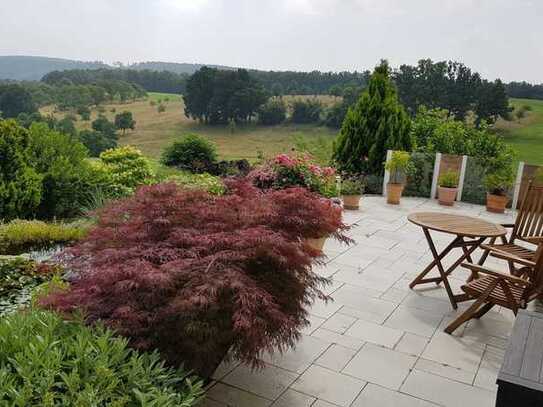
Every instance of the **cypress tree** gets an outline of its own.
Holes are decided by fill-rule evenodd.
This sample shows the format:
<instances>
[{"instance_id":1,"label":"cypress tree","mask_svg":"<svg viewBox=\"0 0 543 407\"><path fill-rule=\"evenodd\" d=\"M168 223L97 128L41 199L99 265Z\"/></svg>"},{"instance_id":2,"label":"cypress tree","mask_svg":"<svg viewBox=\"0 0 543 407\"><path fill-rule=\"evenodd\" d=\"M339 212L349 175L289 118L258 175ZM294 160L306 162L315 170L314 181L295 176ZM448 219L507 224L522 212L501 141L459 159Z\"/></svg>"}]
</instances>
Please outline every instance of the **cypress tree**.
<instances>
[{"instance_id":1,"label":"cypress tree","mask_svg":"<svg viewBox=\"0 0 543 407\"><path fill-rule=\"evenodd\" d=\"M370 79L368 87L362 94L355 106L350 108L343 122L341 130L334 147L334 153L333 158L339 170L346 173L357 174L365 173L374 174L383 174L387 149L410 151L413 147L413 142L410 133L411 122L403 106L399 103L396 89L390 78L390 71L387 61L382 61L380 65L376 67Z\"/></svg>"}]
</instances>

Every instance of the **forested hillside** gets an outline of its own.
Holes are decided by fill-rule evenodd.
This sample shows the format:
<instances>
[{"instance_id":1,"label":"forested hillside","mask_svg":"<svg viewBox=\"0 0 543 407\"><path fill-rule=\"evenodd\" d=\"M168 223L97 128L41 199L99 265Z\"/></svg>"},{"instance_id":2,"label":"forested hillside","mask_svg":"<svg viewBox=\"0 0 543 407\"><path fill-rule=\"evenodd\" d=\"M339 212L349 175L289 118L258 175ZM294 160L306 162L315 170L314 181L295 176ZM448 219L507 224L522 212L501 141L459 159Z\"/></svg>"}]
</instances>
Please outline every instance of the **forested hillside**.
<instances>
[{"instance_id":1,"label":"forested hillside","mask_svg":"<svg viewBox=\"0 0 543 407\"><path fill-rule=\"evenodd\" d=\"M19 80L40 80L46 74L52 71L58 70L75 69L91 69L104 68L108 66L102 62L85 62L66 59L31 56L0 56L0 79Z\"/></svg>"}]
</instances>

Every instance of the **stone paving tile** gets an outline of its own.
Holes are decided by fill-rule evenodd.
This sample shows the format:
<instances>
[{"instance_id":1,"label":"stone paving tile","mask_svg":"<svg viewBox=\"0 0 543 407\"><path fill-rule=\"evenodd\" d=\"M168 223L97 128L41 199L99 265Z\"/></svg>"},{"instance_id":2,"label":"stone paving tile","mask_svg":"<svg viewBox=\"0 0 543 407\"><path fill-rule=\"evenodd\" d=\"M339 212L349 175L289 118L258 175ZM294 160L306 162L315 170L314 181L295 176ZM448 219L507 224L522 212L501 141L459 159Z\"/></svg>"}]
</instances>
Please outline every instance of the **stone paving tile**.
<instances>
[{"instance_id":1,"label":"stone paving tile","mask_svg":"<svg viewBox=\"0 0 543 407\"><path fill-rule=\"evenodd\" d=\"M274 400L290 386L299 375L296 374L274 366L266 366L266 368L258 370L252 370L249 366L241 365L235 369L222 380L222 382L250 392L267 399Z\"/></svg>"},{"instance_id":2,"label":"stone paving tile","mask_svg":"<svg viewBox=\"0 0 543 407\"><path fill-rule=\"evenodd\" d=\"M325 353L318 358L315 363L319 365L327 368L334 371L340 372L349 362L354 356L358 352L356 350L339 345L333 343L325 352Z\"/></svg>"},{"instance_id":3,"label":"stone paving tile","mask_svg":"<svg viewBox=\"0 0 543 407\"><path fill-rule=\"evenodd\" d=\"M295 348L289 350L282 354L267 355L262 359L266 362L275 366L288 370L292 372L301 373L305 370L329 347L331 343L317 338L313 336L309 336L303 335L301 340L297 344Z\"/></svg>"},{"instance_id":4,"label":"stone paving tile","mask_svg":"<svg viewBox=\"0 0 543 407\"><path fill-rule=\"evenodd\" d=\"M365 343L364 341L345 334L339 334L335 332L324 329L318 328L312 335L312 336L333 344L338 344L344 347L355 350L359 350Z\"/></svg>"},{"instance_id":5,"label":"stone paving tile","mask_svg":"<svg viewBox=\"0 0 543 407\"><path fill-rule=\"evenodd\" d=\"M369 382L383 386L393 390L398 390L409 373L416 361L416 357L371 344L366 344L345 367L342 372Z\"/></svg>"},{"instance_id":6,"label":"stone paving tile","mask_svg":"<svg viewBox=\"0 0 543 407\"><path fill-rule=\"evenodd\" d=\"M472 373L476 372L484 352L484 345L473 341L452 336L445 333L439 332L432 338L423 353L422 357L436 362L452 366Z\"/></svg>"},{"instance_id":7,"label":"stone paving tile","mask_svg":"<svg viewBox=\"0 0 543 407\"><path fill-rule=\"evenodd\" d=\"M346 332L357 320L356 318L343 314L337 313L333 315L322 324L322 328L342 334Z\"/></svg>"},{"instance_id":8,"label":"stone paving tile","mask_svg":"<svg viewBox=\"0 0 543 407\"><path fill-rule=\"evenodd\" d=\"M394 391L369 383L368 384L357 398L352 405L352 407L434 407L438 405L411 396Z\"/></svg>"},{"instance_id":9,"label":"stone paving tile","mask_svg":"<svg viewBox=\"0 0 543 407\"><path fill-rule=\"evenodd\" d=\"M410 355L419 356L423 352L429 341L428 338L410 333L406 332L394 349L403 353L412 354Z\"/></svg>"},{"instance_id":10,"label":"stone paving tile","mask_svg":"<svg viewBox=\"0 0 543 407\"><path fill-rule=\"evenodd\" d=\"M392 313L397 306L397 304L385 300L374 298L366 298L362 297L357 300L361 307L342 306L338 311L340 313L364 320L380 324L384 322Z\"/></svg>"},{"instance_id":11,"label":"stone paving tile","mask_svg":"<svg viewBox=\"0 0 543 407\"><path fill-rule=\"evenodd\" d=\"M229 407L267 407L271 405L271 401L247 392L221 383L218 383L208 390L206 395L210 400L219 401L226 404Z\"/></svg>"},{"instance_id":12,"label":"stone paving tile","mask_svg":"<svg viewBox=\"0 0 543 407\"><path fill-rule=\"evenodd\" d=\"M504 350L491 346L487 346L480 366L474 381L474 386L482 387L494 391L496 390L496 379L502 363L504 355Z\"/></svg>"},{"instance_id":13,"label":"stone paving tile","mask_svg":"<svg viewBox=\"0 0 543 407\"><path fill-rule=\"evenodd\" d=\"M416 363L415 367L416 369L444 377L453 380L461 382L468 384L472 384L476 373L466 371L459 368L422 358L419 358Z\"/></svg>"},{"instance_id":14,"label":"stone paving tile","mask_svg":"<svg viewBox=\"0 0 543 407\"><path fill-rule=\"evenodd\" d=\"M311 407L316 400L315 398L289 389L278 398L272 405L272 407Z\"/></svg>"},{"instance_id":15,"label":"stone paving tile","mask_svg":"<svg viewBox=\"0 0 543 407\"><path fill-rule=\"evenodd\" d=\"M435 375L417 370L413 370L401 388L401 392L448 407L495 407L495 393L490 391L458 382Z\"/></svg>"},{"instance_id":16,"label":"stone paving tile","mask_svg":"<svg viewBox=\"0 0 543 407\"><path fill-rule=\"evenodd\" d=\"M310 395L328 402L347 407L351 404L366 384L364 381L342 374L330 370L313 364L292 386L293 389L305 394Z\"/></svg>"},{"instance_id":17,"label":"stone paving tile","mask_svg":"<svg viewBox=\"0 0 543 407\"><path fill-rule=\"evenodd\" d=\"M442 315L420 309L401 306L399 306L386 321L384 325L393 328L421 336L428 337L432 336L442 320Z\"/></svg>"},{"instance_id":18,"label":"stone paving tile","mask_svg":"<svg viewBox=\"0 0 543 407\"><path fill-rule=\"evenodd\" d=\"M403 331L387 327L363 320L357 320L346 332L347 335L375 344L390 348L393 348L400 340L403 335Z\"/></svg>"}]
</instances>

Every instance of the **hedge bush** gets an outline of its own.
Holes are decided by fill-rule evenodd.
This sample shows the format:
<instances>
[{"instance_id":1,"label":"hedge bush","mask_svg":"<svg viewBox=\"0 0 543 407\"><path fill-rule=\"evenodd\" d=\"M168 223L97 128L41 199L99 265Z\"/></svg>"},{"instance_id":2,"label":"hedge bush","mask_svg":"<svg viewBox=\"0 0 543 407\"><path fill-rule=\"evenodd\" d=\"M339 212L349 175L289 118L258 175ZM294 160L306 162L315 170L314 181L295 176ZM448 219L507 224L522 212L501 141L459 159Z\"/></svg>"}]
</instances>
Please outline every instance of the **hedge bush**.
<instances>
[{"instance_id":1,"label":"hedge bush","mask_svg":"<svg viewBox=\"0 0 543 407\"><path fill-rule=\"evenodd\" d=\"M113 407L132 406L188 407L195 405L202 393L201 383L188 376L186 372L164 368L157 353L141 354L128 348L126 340L116 337L109 331L100 327L93 329L85 327L76 321L65 321L55 314L45 311L32 310L27 312L9 315L0 319L0 405L19 406L109 406Z\"/></svg>"}]
</instances>

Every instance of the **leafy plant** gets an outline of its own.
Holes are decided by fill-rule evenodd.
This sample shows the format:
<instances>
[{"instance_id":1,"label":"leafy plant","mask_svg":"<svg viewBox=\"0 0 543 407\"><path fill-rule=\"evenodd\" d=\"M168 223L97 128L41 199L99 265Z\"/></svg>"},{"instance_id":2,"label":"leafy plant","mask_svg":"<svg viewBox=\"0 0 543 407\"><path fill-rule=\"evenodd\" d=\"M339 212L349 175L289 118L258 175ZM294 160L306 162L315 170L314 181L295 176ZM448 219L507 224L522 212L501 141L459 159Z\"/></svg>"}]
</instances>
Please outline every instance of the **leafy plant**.
<instances>
[{"instance_id":1,"label":"leafy plant","mask_svg":"<svg viewBox=\"0 0 543 407\"><path fill-rule=\"evenodd\" d=\"M411 157L409 153L404 151L393 151L391 158L385 165L385 169L390 172L390 177L389 182L393 184L397 184L404 183L406 177L408 173L412 170Z\"/></svg>"},{"instance_id":2,"label":"leafy plant","mask_svg":"<svg viewBox=\"0 0 543 407\"><path fill-rule=\"evenodd\" d=\"M488 192L495 195L505 196L508 190L513 186L514 182L514 173L512 167L508 167L510 168L497 172L486 174L484 178L484 183L486 188Z\"/></svg>"},{"instance_id":3,"label":"leafy plant","mask_svg":"<svg viewBox=\"0 0 543 407\"><path fill-rule=\"evenodd\" d=\"M137 186L148 184L152 182L154 175L150 161L137 149L131 146L125 146L105 151L99 155L102 166L97 168L105 173L103 174L109 178L109 189L112 190L114 195L121 196L132 193Z\"/></svg>"},{"instance_id":4,"label":"leafy plant","mask_svg":"<svg viewBox=\"0 0 543 407\"><path fill-rule=\"evenodd\" d=\"M165 149L162 155L162 164L169 166L175 166L195 173L204 172L204 169L217 161L217 154L215 145L205 138L194 134L188 134L180 140L173 143Z\"/></svg>"},{"instance_id":5,"label":"leafy plant","mask_svg":"<svg viewBox=\"0 0 543 407\"><path fill-rule=\"evenodd\" d=\"M195 405L202 394L202 384L183 371L164 368L157 353L139 353L128 348L126 340L114 336L112 332L101 327L87 328L77 321L65 321L52 312L33 310L28 312L9 315L0 320L0 363L2 367L0 377L0 404L14 406L142 406L187 407Z\"/></svg>"},{"instance_id":6,"label":"leafy plant","mask_svg":"<svg viewBox=\"0 0 543 407\"><path fill-rule=\"evenodd\" d=\"M330 235L344 242L351 241L343 233L347 227L341 222L341 207L302 188L293 188L263 193L244 180L227 180L227 193L222 196L213 196L203 191L182 189L171 183L140 187L134 196L114 203L101 210L97 225L87 237L68 250L70 256L69 267L80 274L69 290L53 293L42 302L62 312L83 311L88 323L103 322L131 340L131 345L139 349L158 349L163 357L172 365L183 363L203 377L209 377L229 348L233 357L257 366L264 352L282 351L295 344L300 337L300 330L308 324L307 308L316 297L325 298L319 287L327 281L312 270L311 264L322 254L305 243L305 239Z\"/></svg>"},{"instance_id":7,"label":"leafy plant","mask_svg":"<svg viewBox=\"0 0 543 407\"><path fill-rule=\"evenodd\" d=\"M15 220L4 224L0 223L0 254L20 254L32 249L45 249L60 244L64 244L78 240L86 234L88 226L82 222L70 224L60 223L48 223L36 220Z\"/></svg>"},{"instance_id":8,"label":"leafy plant","mask_svg":"<svg viewBox=\"0 0 543 407\"><path fill-rule=\"evenodd\" d=\"M362 195L364 191L365 187L365 183L363 180L354 178L347 178L341 182L341 195Z\"/></svg>"},{"instance_id":9,"label":"leafy plant","mask_svg":"<svg viewBox=\"0 0 543 407\"><path fill-rule=\"evenodd\" d=\"M438 184L440 187L447 188L456 188L458 185L458 181L459 175L457 172L453 171L447 171L440 175L438 179Z\"/></svg>"},{"instance_id":10,"label":"leafy plant","mask_svg":"<svg viewBox=\"0 0 543 407\"><path fill-rule=\"evenodd\" d=\"M293 100L291 107L292 111L291 120L294 123L302 124L307 123L315 123L320 121L320 118L323 111L322 103L317 99L313 99L299 100Z\"/></svg>"},{"instance_id":11,"label":"leafy plant","mask_svg":"<svg viewBox=\"0 0 543 407\"><path fill-rule=\"evenodd\" d=\"M202 174L193 174L188 172L182 174L170 176L165 180L173 182L185 188L194 189L200 189L208 192L214 195L222 195L225 191L225 187L222 181L219 177L211 175L206 173Z\"/></svg>"},{"instance_id":12,"label":"leafy plant","mask_svg":"<svg viewBox=\"0 0 543 407\"><path fill-rule=\"evenodd\" d=\"M41 284L50 280L61 271L60 267L43 264L38 264L31 260L19 257L0 258L0 316L16 311L21 306L30 304L32 291Z\"/></svg>"}]
</instances>

